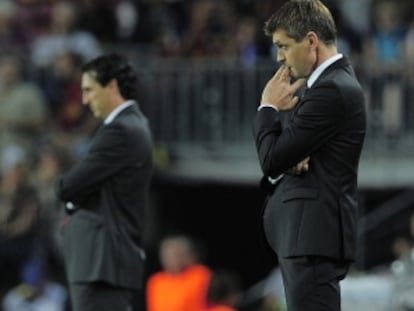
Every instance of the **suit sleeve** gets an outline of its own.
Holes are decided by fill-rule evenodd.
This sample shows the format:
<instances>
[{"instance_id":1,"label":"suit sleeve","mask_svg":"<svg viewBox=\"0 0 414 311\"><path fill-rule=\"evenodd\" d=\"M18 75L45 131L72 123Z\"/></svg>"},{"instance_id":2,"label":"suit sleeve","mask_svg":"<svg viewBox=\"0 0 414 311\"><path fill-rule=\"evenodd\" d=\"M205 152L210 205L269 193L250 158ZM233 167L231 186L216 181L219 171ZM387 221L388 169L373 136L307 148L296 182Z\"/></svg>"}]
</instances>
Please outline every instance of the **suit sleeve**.
<instances>
[{"instance_id":1,"label":"suit sleeve","mask_svg":"<svg viewBox=\"0 0 414 311\"><path fill-rule=\"evenodd\" d=\"M281 119L279 113L268 108L264 108L258 112L254 120L253 131L260 164L264 175L275 177L283 173L317 150L339 131L345 113L343 101L337 88L330 86L319 87L312 90L312 94L302 102L297 110L293 112L291 120L282 128Z\"/></svg>"},{"instance_id":2,"label":"suit sleeve","mask_svg":"<svg viewBox=\"0 0 414 311\"><path fill-rule=\"evenodd\" d=\"M104 132L96 137L86 157L74 166L70 171L59 178L56 185L57 196L63 201L70 201L74 203L80 203L93 193L97 191L106 180L123 168L129 163L129 158L134 150L129 150L126 132L121 126L111 126L104 129Z\"/></svg>"}]
</instances>

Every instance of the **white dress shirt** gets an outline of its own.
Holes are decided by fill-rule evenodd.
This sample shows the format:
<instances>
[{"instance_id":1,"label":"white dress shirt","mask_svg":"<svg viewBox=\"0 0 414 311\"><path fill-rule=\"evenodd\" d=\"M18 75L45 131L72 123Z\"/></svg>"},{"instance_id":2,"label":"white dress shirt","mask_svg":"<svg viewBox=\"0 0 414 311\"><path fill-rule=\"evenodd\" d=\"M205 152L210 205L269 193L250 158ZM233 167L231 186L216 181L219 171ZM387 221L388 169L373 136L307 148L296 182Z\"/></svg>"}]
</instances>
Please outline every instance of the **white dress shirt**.
<instances>
[{"instance_id":1,"label":"white dress shirt","mask_svg":"<svg viewBox=\"0 0 414 311\"><path fill-rule=\"evenodd\" d=\"M104 121L104 125L106 125L110 124L117 115L122 111L128 107L131 106L136 103L134 100L128 100L119 106L114 109L105 119Z\"/></svg>"}]
</instances>

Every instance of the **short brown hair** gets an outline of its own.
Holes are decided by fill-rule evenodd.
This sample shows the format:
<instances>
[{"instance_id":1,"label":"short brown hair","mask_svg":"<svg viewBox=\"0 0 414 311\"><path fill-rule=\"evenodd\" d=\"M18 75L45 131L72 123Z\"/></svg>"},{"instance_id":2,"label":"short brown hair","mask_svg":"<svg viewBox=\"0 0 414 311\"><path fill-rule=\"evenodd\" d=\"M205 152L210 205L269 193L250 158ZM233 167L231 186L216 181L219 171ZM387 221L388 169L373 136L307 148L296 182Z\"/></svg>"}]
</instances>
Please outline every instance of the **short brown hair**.
<instances>
[{"instance_id":1,"label":"short brown hair","mask_svg":"<svg viewBox=\"0 0 414 311\"><path fill-rule=\"evenodd\" d=\"M267 36L272 36L275 31L280 30L286 31L287 35L296 41L300 41L305 37L307 33L311 31L315 32L324 43L330 45L336 43L337 33L337 29L330 10L319 0L291 0L286 2L265 22L264 31Z\"/></svg>"}]
</instances>

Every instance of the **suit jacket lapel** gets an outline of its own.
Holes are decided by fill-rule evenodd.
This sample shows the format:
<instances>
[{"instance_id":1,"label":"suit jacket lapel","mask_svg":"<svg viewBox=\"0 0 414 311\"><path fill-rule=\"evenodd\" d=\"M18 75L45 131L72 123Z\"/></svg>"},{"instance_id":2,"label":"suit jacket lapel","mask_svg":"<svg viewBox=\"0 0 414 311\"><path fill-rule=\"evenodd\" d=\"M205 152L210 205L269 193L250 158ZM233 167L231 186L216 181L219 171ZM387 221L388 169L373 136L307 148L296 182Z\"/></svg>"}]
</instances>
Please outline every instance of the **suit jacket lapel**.
<instances>
[{"instance_id":1,"label":"suit jacket lapel","mask_svg":"<svg viewBox=\"0 0 414 311\"><path fill-rule=\"evenodd\" d=\"M300 94L301 99L306 97L306 93L316 85L322 80L324 79L324 77L333 71L339 69L337 68L345 67L350 65L350 63L347 57L343 55L343 57L326 68L316 80L312 86L311 88L307 88L306 84L305 82L305 87L302 88L299 94ZM303 103L304 101L300 100L300 102L296 105L291 114L291 119L294 116Z\"/></svg>"}]
</instances>

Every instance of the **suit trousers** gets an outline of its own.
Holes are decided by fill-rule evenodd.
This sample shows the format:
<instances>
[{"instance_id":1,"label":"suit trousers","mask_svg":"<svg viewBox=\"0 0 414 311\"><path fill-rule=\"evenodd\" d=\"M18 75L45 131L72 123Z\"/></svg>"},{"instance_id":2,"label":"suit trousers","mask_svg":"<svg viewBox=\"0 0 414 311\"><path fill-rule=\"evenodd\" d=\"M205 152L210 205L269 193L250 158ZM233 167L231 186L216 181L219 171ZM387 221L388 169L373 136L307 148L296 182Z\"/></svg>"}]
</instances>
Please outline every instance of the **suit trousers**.
<instances>
[{"instance_id":1,"label":"suit trousers","mask_svg":"<svg viewBox=\"0 0 414 311\"><path fill-rule=\"evenodd\" d=\"M287 306L287 311L341 311L341 305L339 281L345 277L349 269L350 262L321 256L301 256L297 257L278 258L284 284Z\"/></svg>"},{"instance_id":2,"label":"suit trousers","mask_svg":"<svg viewBox=\"0 0 414 311\"><path fill-rule=\"evenodd\" d=\"M71 309L73 311L127 311L132 311L131 301L132 297L132 291L125 288L116 287L105 282L92 282L88 283L70 283L70 287Z\"/></svg>"}]
</instances>

